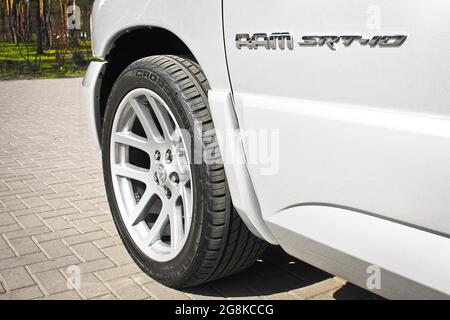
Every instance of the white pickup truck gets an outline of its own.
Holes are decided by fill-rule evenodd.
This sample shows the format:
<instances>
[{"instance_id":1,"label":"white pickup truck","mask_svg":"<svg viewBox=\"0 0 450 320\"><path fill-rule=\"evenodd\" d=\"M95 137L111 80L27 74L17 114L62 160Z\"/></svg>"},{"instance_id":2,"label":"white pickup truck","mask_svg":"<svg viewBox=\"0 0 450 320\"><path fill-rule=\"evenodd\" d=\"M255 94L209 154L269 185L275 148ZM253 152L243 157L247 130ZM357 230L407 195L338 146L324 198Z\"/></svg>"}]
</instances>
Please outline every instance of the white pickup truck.
<instances>
[{"instance_id":1,"label":"white pickup truck","mask_svg":"<svg viewBox=\"0 0 450 320\"><path fill-rule=\"evenodd\" d=\"M450 2L443 0L420 1L402 0L292 0L288 1L188 0L95 0L92 16L92 47L97 61L91 63L83 83L89 117L98 146L102 151L104 178L111 211L123 242L139 267L155 279L170 287L189 287L246 269L261 255L268 243L280 246L291 255L388 298L450 298L450 58Z\"/></svg>"}]
</instances>

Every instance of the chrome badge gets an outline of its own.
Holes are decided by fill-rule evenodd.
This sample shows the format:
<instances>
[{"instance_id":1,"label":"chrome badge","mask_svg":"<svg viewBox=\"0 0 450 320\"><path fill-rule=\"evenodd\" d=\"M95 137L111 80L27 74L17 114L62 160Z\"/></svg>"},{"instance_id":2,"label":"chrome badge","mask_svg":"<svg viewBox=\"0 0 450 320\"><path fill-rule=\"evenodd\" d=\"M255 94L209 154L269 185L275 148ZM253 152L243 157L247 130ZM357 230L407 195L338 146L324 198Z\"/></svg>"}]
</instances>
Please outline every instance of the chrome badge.
<instances>
[{"instance_id":1,"label":"chrome badge","mask_svg":"<svg viewBox=\"0 0 450 320\"><path fill-rule=\"evenodd\" d=\"M344 35L340 36L328 35L322 36L312 35L310 36L302 36L301 41L297 43L299 46L306 47L326 46L333 51L336 50L335 44L342 43L343 47L348 47L355 43L359 43L361 46L378 47L399 47L407 40L407 35L390 35L374 36L370 38L366 38L360 35ZM280 49L283 50L287 49L292 50L294 49L294 38L292 34L288 32L276 32L269 35L265 33L256 33L252 35L245 33L236 34L235 39L236 47L239 49L245 47L249 49L257 49L260 47L270 50Z\"/></svg>"}]
</instances>

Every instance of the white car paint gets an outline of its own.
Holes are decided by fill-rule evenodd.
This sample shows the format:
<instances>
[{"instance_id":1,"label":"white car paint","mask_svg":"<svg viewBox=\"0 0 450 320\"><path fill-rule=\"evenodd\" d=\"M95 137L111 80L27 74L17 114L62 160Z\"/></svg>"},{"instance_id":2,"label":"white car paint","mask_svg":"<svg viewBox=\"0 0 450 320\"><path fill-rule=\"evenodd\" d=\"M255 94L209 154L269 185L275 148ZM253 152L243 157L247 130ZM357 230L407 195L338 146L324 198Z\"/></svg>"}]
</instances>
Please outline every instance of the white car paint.
<instances>
[{"instance_id":1,"label":"white car paint","mask_svg":"<svg viewBox=\"0 0 450 320\"><path fill-rule=\"evenodd\" d=\"M272 0L247 1L225 0L170 1L166 0L96 0L93 12L93 46L96 57L105 58L119 36L138 27L161 27L173 32L188 46L202 67L211 85L209 100L216 129L233 131L233 139L219 141L222 154L236 153L241 161L224 163L234 203L244 221L255 234L273 243L278 243L291 254L367 289L367 266L374 265L381 269L381 288L368 288L389 298L450 298L450 89L450 61L446 58L450 48L450 21L447 16L450 3L444 0L421 1L357 0L334 1L330 0L276 2ZM307 34L329 35L360 34L368 37L387 34L407 34L409 39L399 48L370 48L356 45L345 48L338 45L336 52L324 47L296 47L292 50L237 49L234 42L236 33L277 32L290 31L296 38ZM261 173L261 165L245 162L249 146L238 139L240 130L276 130L279 134L279 170L269 175ZM89 71L85 83L89 118L98 131L98 77L105 65L96 63Z\"/></svg>"},{"instance_id":2,"label":"white car paint","mask_svg":"<svg viewBox=\"0 0 450 320\"><path fill-rule=\"evenodd\" d=\"M138 27L160 27L172 32L185 43L194 55L208 77L209 84L216 89L231 90L227 71L223 46L222 12L220 0L191 0L183 1L151 0L96 0L93 7L92 32L94 56L105 57L119 36Z\"/></svg>"}]
</instances>

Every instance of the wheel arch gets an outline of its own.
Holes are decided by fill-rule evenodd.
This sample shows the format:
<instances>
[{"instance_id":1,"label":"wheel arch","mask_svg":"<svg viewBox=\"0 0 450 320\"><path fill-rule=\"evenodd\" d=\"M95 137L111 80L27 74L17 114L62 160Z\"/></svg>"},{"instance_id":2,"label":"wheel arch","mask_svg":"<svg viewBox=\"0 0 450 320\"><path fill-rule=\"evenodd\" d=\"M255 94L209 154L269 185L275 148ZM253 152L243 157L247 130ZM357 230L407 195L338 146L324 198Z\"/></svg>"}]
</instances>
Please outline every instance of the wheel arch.
<instances>
[{"instance_id":1,"label":"wheel arch","mask_svg":"<svg viewBox=\"0 0 450 320\"><path fill-rule=\"evenodd\" d=\"M133 62L147 56L157 54L166 54L187 56L199 64L210 84L211 88L208 97L211 105L210 95L215 92L222 93L229 98L231 94L231 89L226 60L225 47L224 49L222 24L212 23L221 19L221 10L217 10L217 3L208 0L205 5L210 13L207 19L191 25L185 30L179 21L183 19L175 19L172 28L161 27L151 18L145 19L146 25L127 25L119 28L114 32L99 33L94 39L97 43L95 50L95 56L105 58L105 62L92 63L93 67L89 68L84 83L88 93L87 98L88 114L92 128L96 132L97 147L101 146L104 113L110 92L117 78L126 67ZM233 174L237 176L232 192L234 201L240 209L238 213L243 218L245 223L254 234L273 244L278 243L267 229L261 215L259 203L255 196L251 180L247 174L243 176L236 175L241 171L236 171L231 163L226 169L227 176ZM243 182L248 187L248 191L238 197ZM191 15L205 18L205 14L194 10ZM248 194L250 200L239 203L238 198L246 199ZM101 25L106 22L97 18L97 25ZM186 1L186 11L190 12L191 8ZM222 103L215 104L220 109ZM236 152L243 152L239 147ZM145 39L144 44L141 39ZM102 30L98 28L93 30Z\"/></svg>"},{"instance_id":2,"label":"wheel arch","mask_svg":"<svg viewBox=\"0 0 450 320\"><path fill-rule=\"evenodd\" d=\"M117 33L110 40L105 53L106 64L101 76L101 84L99 87L97 109L98 119L96 123L99 141L101 141L101 134L103 123L103 119L109 95L114 84L121 72L131 63L145 57L158 54L167 54L183 56L197 62L197 60L193 53L183 40L182 40L174 33L164 28L158 27L139 26L132 28L128 28Z\"/></svg>"}]
</instances>

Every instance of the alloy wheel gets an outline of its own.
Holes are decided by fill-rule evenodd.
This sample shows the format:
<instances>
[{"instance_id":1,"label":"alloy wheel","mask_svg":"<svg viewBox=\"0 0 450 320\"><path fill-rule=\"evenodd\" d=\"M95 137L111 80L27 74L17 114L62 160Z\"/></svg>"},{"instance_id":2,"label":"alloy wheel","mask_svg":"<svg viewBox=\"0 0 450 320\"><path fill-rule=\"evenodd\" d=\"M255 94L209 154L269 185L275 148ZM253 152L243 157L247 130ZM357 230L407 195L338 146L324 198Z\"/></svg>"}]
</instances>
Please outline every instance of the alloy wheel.
<instances>
[{"instance_id":1,"label":"alloy wheel","mask_svg":"<svg viewBox=\"0 0 450 320\"><path fill-rule=\"evenodd\" d=\"M161 262L169 261L177 256L182 249L187 239L191 225L193 196L191 187L192 177L187 150L186 140L170 109L161 97L149 89L140 88L134 90L127 94L120 104L114 117L110 145L110 162L114 193L119 208L120 214L128 232L139 249L151 259Z\"/></svg>"}]
</instances>

